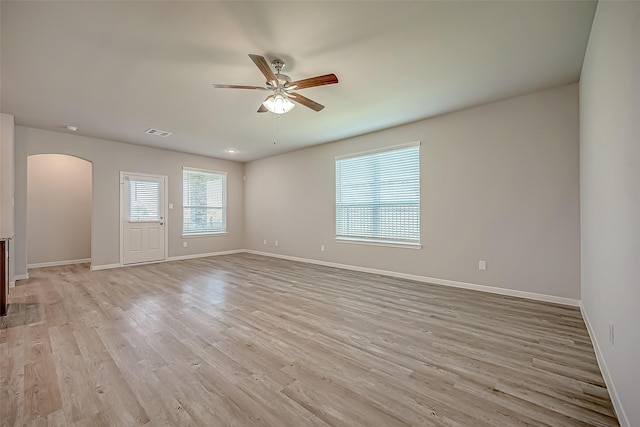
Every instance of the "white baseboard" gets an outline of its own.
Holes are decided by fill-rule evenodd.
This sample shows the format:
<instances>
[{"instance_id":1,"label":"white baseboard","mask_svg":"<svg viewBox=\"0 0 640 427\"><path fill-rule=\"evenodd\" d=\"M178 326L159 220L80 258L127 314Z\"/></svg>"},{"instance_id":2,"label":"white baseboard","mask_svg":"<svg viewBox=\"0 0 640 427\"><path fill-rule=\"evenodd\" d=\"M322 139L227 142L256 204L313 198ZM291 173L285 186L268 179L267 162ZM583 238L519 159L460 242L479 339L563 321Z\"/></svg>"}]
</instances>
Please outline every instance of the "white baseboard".
<instances>
[{"instance_id":1,"label":"white baseboard","mask_svg":"<svg viewBox=\"0 0 640 427\"><path fill-rule=\"evenodd\" d=\"M597 361L604 380L621 427L631 427L631 424L622 405L611 375L609 371L603 354L600 347L586 311L581 302L580 307L583 318L594 348Z\"/></svg>"},{"instance_id":2,"label":"white baseboard","mask_svg":"<svg viewBox=\"0 0 640 427\"><path fill-rule=\"evenodd\" d=\"M216 256L233 254L246 252L246 249L238 249L236 250L232 250L208 253L177 256L170 257L165 261L175 261L191 259L202 258Z\"/></svg>"},{"instance_id":3,"label":"white baseboard","mask_svg":"<svg viewBox=\"0 0 640 427\"><path fill-rule=\"evenodd\" d=\"M188 255L168 257L167 259L159 261L155 261L146 263L138 263L125 265L117 263L118 264L93 265L90 267L91 271L95 271L109 269L142 265L160 263L174 261L202 258L216 256L233 254L246 252L246 249L238 249L236 250L232 250Z\"/></svg>"},{"instance_id":4,"label":"white baseboard","mask_svg":"<svg viewBox=\"0 0 640 427\"><path fill-rule=\"evenodd\" d=\"M17 275L19 274L14 275L14 281L10 282L9 283L9 288L11 288L15 287L16 281L21 280L25 280L29 278L28 273L27 274L23 274Z\"/></svg>"},{"instance_id":5,"label":"white baseboard","mask_svg":"<svg viewBox=\"0 0 640 427\"><path fill-rule=\"evenodd\" d=\"M58 261L39 263L28 264L27 267L28 269L46 267L59 266L76 264L92 262L90 257L86 259L80 259L72 260Z\"/></svg>"},{"instance_id":6,"label":"white baseboard","mask_svg":"<svg viewBox=\"0 0 640 427\"><path fill-rule=\"evenodd\" d=\"M382 275L447 286L479 291L490 293L517 297L539 301L549 302L576 307L580 307L580 300L555 296L515 290L482 285L429 277L397 272L350 265L297 257L257 251L251 250L245 252L260 255L274 257L290 260L344 269Z\"/></svg>"},{"instance_id":7,"label":"white baseboard","mask_svg":"<svg viewBox=\"0 0 640 427\"><path fill-rule=\"evenodd\" d=\"M108 269L118 268L122 267L122 265L118 263L115 264L93 265L90 266L90 270L93 271L103 270Z\"/></svg>"}]
</instances>

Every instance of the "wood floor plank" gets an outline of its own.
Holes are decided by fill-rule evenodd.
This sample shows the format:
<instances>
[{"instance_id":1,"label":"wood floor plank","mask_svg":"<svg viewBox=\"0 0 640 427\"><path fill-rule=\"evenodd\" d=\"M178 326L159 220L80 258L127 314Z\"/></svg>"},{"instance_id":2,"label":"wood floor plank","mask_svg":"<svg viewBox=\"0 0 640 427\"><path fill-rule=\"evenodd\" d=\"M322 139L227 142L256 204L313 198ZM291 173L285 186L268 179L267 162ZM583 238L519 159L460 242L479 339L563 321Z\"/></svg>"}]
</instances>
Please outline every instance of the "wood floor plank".
<instances>
[{"instance_id":1,"label":"wood floor plank","mask_svg":"<svg viewBox=\"0 0 640 427\"><path fill-rule=\"evenodd\" d=\"M24 371L25 403L24 408L25 420L29 422L39 418L45 418L52 413L62 409L62 403L57 381L57 377L55 367L52 356L49 355L33 361L27 362L24 366Z\"/></svg>"},{"instance_id":2,"label":"wood floor plank","mask_svg":"<svg viewBox=\"0 0 640 427\"><path fill-rule=\"evenodd\" d=\"M127 425L143 425L149 422L149 418L124 378L124 373L119 370L114 360L114 356L108 351L95 328L78 328L74 333L84 361L87 366L91 382L94 386L94 395L98 397L107 411L112 410L121 423Z\"/></svg>"},{"instance_id":3,"label":"wood floor plank","mask_svg":"<svg viewBox=\"0 0 640 427\"><path fill-rule=\"evenodd\" d=\"M0 417L2 426L213 426L361 426L618 426L580 311L576 308L247 254L231 255L91 272L87 264L34 269L10 294L8 316L0 319Z\"/></svg>"},{"instance_id":4,"label":"wood floor plank","mask_svg":"<svg viewBox=\"0 0 640 427\"><path fill-rule=\"evenodd\" d=\"M23 424L24 413L23 409L24 405L24 394L25 390L24 377L24 350L26 338L25 339L27 326L21 325L5 329L7 342L0 344L0 418L5 426L19 426ZM14 309L11 316L20 317L20 313Z\"/></svg>"},{"instance_id":5,"label":"wood floor plank","mask_svg":"<svg viewBox=\"0 0 640 427\"><path fill-rule=\"evenodd\" d=\"M24 357L26 361L35 361L40 358L51 355L51 345L49 337L49 326L46 322L34 325L27 326L27 336L28 344L25 349L25 353Z\"/></svg>"},{"instance_id":6,"label":"wood floor plank","mask_svg":"<svg viewBox=\"0 0 640 427\"><path fill-rule=\"evenodd\" d=\"M65 426L69 424L68 420L67 420L63 411L61 410L57 410L44 416L42 415L38 415L32 418L23 425L26 427L50 427Z\"/></svg>"}]
</instances>

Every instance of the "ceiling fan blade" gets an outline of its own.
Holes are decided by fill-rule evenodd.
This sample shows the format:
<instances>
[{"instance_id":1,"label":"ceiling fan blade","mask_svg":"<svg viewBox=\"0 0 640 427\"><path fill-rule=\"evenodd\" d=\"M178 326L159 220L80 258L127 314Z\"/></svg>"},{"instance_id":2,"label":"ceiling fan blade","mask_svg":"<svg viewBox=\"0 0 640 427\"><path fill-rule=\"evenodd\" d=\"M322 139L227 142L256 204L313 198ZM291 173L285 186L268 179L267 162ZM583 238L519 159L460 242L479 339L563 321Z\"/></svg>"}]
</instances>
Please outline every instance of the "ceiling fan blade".
<instances>
[{"instance_id":1,"label":"ceiling fan blade","mask_svg":"<svg viewBox=\"0 0 640 427\"><path fill-rule=\"evenodd\" d=\"M323 109L325 107L324 106L316 102L297 93L291 93L290 99L294 100L293 101L305 106L317 112Z\"/></svg>"},{"instance_id":2,"label":"ceiling fan blade","mask_svg":"<svg viewBox=\"0 0 640 427\"><path fill-rule=\"evenodd\" d=\"M338 80L335 74L328 74L326 75L318 76L306 79L295 81L290 83L289 86L295 86L296 90L307 88L338 83Z\"/></svg>"},{"instance_id":3,"label":"ceiling fan blade","mask_svg":"<svg viewBox=\"0 0 640 427\"><path fill-rule=\"evenodd\" d=\"M249 56L260 70L267 79L268 82L277 81L277 79L275 75L266 60L263 56L253 54L249 54Z\"/></svg>"},{"instance_id":4,"label":"ceiling fan blade","mask_svg":"<svg viewBox=\"0 0 640 427\"><path fill-rule=\"evenodd\" d=\"M212 84L213 87L218 88L222 88L241 89L262 90L272 90L270 89L265 87L259 86L239 85L214 84Z\"/></svg>"},{"instance_id":5,"label":"ceiling fan blade","mask_svg":"<svg viewBox=\"0 0 640 427\"><path fill-rule=\"evenodd\" d=\"M261 104L257 112L260 113L268 112L268 109L263 105L265 104ZM269 99L272 95L269 95L266 99L265 97L265 101Z\"/></svg>"}]
</instances>

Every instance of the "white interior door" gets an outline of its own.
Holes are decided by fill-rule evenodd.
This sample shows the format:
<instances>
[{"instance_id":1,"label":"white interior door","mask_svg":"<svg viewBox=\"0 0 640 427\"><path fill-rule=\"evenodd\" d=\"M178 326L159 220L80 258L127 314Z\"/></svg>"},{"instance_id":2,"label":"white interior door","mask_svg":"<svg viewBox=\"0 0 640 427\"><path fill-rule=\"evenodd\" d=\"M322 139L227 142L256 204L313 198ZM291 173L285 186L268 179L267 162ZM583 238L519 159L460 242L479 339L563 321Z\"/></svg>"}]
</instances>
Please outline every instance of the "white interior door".
<instances>
[{"instance_id":1,"label":"white interior door","mask_svg":"<svg viewBox=\"0 0 640 427\"><path fill-rule=\"evenodd\" d=\"M121 197L122 203L122 245L123 255L122 260L123 264L131 264L164 260L166 256L165 251L165 177L122 173Z\"/></svg>"}]
</instances>

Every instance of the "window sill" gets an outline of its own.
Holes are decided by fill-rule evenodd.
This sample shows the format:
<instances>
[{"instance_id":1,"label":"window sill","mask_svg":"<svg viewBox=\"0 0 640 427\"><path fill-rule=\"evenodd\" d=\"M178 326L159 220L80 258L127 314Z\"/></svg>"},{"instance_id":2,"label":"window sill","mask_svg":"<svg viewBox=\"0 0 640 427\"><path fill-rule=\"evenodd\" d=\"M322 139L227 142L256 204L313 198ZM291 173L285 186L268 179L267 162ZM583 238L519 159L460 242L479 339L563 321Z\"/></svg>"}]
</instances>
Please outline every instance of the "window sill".
<instances>
[{"instance_id":1,"label":"window sill","mask_svg":"<svg viewBox=\"0 0 640 427\"><path fill-rule=\"evenodd\" d=\"M224 236L228 235L228 232L211 232L207 233L189 234L182 234L182 236L181 236L183 239L192 238L215 237L218 236Z\"/></svg>"},{"instance_id":2,"label":"window sill","mask_svg":"<svg viewBox=\"0 0 640 427\"><path fill-rule=\"evenodd\" d=\"M334 242L341 243L345 243L365 245L375 246L390 247L394 247L408 249L421 249L422 245L419 243L406 243L383 241L371 240L367 239L345 238L336 237Z\"/></svg>"}]
</instances>

